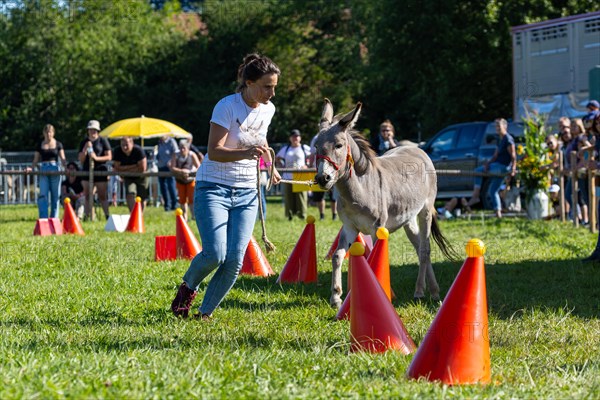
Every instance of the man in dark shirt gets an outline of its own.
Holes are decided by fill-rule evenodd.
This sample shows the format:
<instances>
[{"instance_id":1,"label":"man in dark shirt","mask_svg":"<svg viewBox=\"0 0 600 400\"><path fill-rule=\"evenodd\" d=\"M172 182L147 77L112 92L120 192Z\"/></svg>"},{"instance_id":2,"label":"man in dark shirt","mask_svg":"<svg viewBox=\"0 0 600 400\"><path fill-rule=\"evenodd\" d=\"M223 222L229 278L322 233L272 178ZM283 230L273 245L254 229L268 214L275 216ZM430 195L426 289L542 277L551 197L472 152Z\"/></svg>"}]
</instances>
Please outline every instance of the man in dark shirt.
<instances>
[{"instance_id":1,"label":"man in dark shirt","mask_svg":"<svg viewBox=\"0 0 600 400\"><path fill-rule=\"evenodd\" d=\"M113 149L113 167L116 172L136 172L141 173L147 171L147 161L146 154L140 146L134 144L132 138L122 138L120 142L120 146ZM142 207L145 207L148 196L148 177L123 177L126 191L126 198L129 209L132 210L135 204L135 199L137 195L142 198Z\"/></svg>"}]
</instances>

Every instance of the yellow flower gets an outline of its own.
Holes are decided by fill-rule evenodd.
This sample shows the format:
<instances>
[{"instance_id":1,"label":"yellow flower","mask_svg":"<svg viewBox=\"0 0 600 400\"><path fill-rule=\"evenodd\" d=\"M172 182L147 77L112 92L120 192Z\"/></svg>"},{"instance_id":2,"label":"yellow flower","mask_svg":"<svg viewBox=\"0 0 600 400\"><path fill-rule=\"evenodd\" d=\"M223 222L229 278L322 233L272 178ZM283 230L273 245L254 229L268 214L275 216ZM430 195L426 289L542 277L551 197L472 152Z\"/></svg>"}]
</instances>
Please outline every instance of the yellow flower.
<instances>
[{"instance_id":1,"label":"yellow flower","mask_svg":"<svg viewBox=\"0 0 600 400\"><path fill-rule=\"evenodd\" d=\"M517 146L517 150L516 150L518 155L523 155L524 153L524 148L522 144L520 144Z\"/></svg>"}]
</instances>

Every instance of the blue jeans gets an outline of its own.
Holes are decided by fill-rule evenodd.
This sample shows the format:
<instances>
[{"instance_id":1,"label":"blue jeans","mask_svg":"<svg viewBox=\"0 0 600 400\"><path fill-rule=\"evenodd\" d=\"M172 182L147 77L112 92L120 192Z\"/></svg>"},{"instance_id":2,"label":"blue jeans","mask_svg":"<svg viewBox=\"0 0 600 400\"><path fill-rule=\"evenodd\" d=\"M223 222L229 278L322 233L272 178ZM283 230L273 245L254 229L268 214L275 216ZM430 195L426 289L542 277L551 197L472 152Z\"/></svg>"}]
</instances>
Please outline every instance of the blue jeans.
<instances>
[{"instance_id":1,"label":"blue jeans","mask_svg":"<svg viewBox=\"0 0 600 400\"><path fill-rule=\"evenodd\" d=\"M497 211L502 209L501 200L499 193L499 189L501 186L504 178L500 177L491 177L488 192L491 194L492 200L493 209ZM492 173L507 173L510 171L511 165L505 165L493 162L493 163L489 164L487 172ZM481 187L483 179L483 176L475 176L475 186ZM484 166L480 166L475 169L476 172L484 172ZM485 193L481 193L480 196L485 196Z\"/></svg>"},{"instance_id":2,"label":"blue jeans","mask_svg":"<svg viewBox=\"0 0 600 400\"><path fill-rule=\"evenodd\" d=\"M38 206L39 218L59 218L59 205L60 199L59 192L61 181L61 176L57 175L50 176L48 175L39 175L39 185L40 191L37 202ZM42 162L40 165L40 172L55 171L59 171L59 164L56 162ZM50 200L50 216L48 213L49 198Z\"/></svg>"},{"instance_id":3,"label":"blue jeans","mask_svg":"<svg viewBox=\"0 0 600 400\"><path fill-rule=\"evenodd\" d=\"M177 197L175 181L173 177L158 177L160 191L163 198L165 211L174 210L177 204ZM168 166L157 168L161 172L169 172L170 170Z\"/></svg>"},{"instance_id":4,"label":"blue jeans","mask_svg":"<svg viewBox=\"0 0 600 400\"><path fill-rule=\"evenodd\" d=\"M196 290L203 279L216 269L218 269L208 284L200 310L202 314L212 314L235 283L243 262L244 255L252 235L258 206L257 192L256 188L235 188L224 185L198 181L195 186L194 207L196 220L202 243L202 251L194 257L183 279L189 288Z\"/></svg>"}]
</instances>

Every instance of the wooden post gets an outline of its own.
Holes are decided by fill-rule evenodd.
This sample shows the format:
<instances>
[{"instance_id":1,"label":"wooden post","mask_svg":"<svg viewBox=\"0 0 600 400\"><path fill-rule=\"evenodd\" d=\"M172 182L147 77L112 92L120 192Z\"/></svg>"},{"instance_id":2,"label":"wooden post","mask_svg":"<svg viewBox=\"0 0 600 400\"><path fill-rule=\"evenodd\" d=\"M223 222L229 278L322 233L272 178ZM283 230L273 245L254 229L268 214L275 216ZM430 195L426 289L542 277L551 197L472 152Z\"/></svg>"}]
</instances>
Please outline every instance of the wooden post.
<instances>
[{"instance_id":1,"label":"wooden post","mask_svg":"<svg viewBox=\"0 0 600 400\"><path fill-rule=\"evenodd\" d=\"M89 208L90 215L89 216L91 221L94 221L94 161L90 156L88 153L89 161L89 174L88 178L89 182L89 188L88 195L89 193L89 198L87 199Z\"/></svg>"},{"instance_id":2,"label":"wooden post","mask_svg":"<svg viewBox=\"0 0 600 400\"><path fill-rule=\"evenodd\" d=\"M595 176L596 178L595 170L588 167L586 171L587 171L589 194L589 203L588 207L589 219L589 228L592 233L596 233L598 231L597 226L597 214L596 199ZM591 153L588 165L595 163L593 155Z\"/></svg>"},{"instance_id":3,"label":"wooden post","mask_svg":"<svg viewBox=\"0 0 600 400\"><path fill-rule=\"evenodd\" d=\"M575 227L579 227L579 220L577 211L578 207L578 186L577 167L577 163L576 152L572 151L569 156L570 156L570 172L571 178L572 196L571 213Z\"/></svg>"},{"instance_id":4,"label":"wooden post","mask_svg":"<svg viewBox=\"0 0 600 400\"><path fill-rule=\"evenodd\" d=\"M559 180L560 194L559 198L560 212L561 213L560 217L562 222L566 222L566 217L565 196L564 191L565 187L564 176L564 156L562 152L563 151L559 151L559 163L558 172Z\"/></svg>"}]
</instances>

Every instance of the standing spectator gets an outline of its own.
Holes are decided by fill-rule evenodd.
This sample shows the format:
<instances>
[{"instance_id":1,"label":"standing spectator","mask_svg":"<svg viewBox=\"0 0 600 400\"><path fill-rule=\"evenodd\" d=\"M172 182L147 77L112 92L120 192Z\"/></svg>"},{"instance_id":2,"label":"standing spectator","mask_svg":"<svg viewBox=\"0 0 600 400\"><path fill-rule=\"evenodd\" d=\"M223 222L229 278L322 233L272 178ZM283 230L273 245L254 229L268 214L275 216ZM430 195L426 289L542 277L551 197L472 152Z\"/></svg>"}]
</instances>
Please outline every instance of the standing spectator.
<instances>
[{"instance_id":1,"label":"standing spectator","mask_svg":"<svg viewBox=\"0 0 600 400\"><path fill-rule=\"evenodd\" d=\"M209 318L233 286L241 268L245 252L252 235L258 206L256 164L262 155L268 165L271 161L266 138L268 128L276 108L269 100L275 95L280 69L268 58L254 53L245 57L238 69L239 86L235 94L227 96L219 101L213 110L208 141L208 152L196 175L195 200L194 204L196 219L202 242L202 251L194 257L171 305L172 312L178 316L187 317L199 285L213 270L217 269L209 283L198 316L204 320ZM280 177L274 169L273 181L278 184Z\"/></svg>"},{"instance_id":2,"label":"standing spectator","mask_svg":"<svg viewBox=\"0 0 600 400\"><path fill-rule=\"evenodd\" d=\"M595 248L590 256L582 260L588 262L600 262L600 236L599 234ZM590 127L590 131L596 136L597 140L599 135L600 137L600 112L594 118ZM594 171L598 169L600 164L597 160L596 162L590 163L589 168ZM597 151L600 150L600 145L597 145L600 141L596 140L596 147ZM600 203L598 203L598 212L600 212Z\"/></svg>"},{"instance_id":3,"label":"standing spectator","mask_svg":"<svg viewBox=\"0 0 600 400\"><path fill-rule=\"evenodd\" d=\"M516 175L516 156L515 143L513 137L507 132L507 120L498 117L495 121L496 131L501 138L493 156L482 166L475 169L476 172L505 173L510 173L511 178ZM500 196L501 187L504 179L503 177L494 177L490 179L489 192L492 196L493 207L497 218L501 217L502 204ZM474 189L471 197L466 207L470 207L480 201L481 189L483 178L480 176L476 176Z\"/></svg>"},{"instance_id":4,"label":"standing spectator","mask_svg":"<svg viewBox=\"0 0 600 400\"><path fill-rule=\"evenodd\" d=\"M134 144L132 137L125 137L120 140L120 146L114 148L113 153L113 166L115 171L122 172L143 173L147 171L147 159L145 151L138 145ZM142 200L142 208L145 208L148 196L149 184L148 177L144 176L135 177L131 176L126 176L121 178L123 179L126 193L126 200L130 211L132 211L135 204L135 200L138 195Z\"/></svg>"},{"instance_id":5,"label":"standing spectator","mask_svg":"<svg viewBox=\"0 0 600 400\"><path fill-rule=\"evenodd\" d=\"M71 174L80 170L75 162L69 162L66 168L67 174L61 185L61 201L64 206L64 199L69 198L76 212L78 218L82 219L84 215L85 199L81 178L81 177Z\"/></svg>"},{"instance_id":6,"label":"standing spectator","mask_svg":"<svg viewBox=\"0 0 600 400\"><path fill-rule=\"evenodd\" d=\"M577 118L571 121L571 134L576 144L574 148L577 152L578 189L579 187L578 198L578 203L581 207L582 219L582 225L585 226L589 223L588 213L589 205L589 187L587 175L588 160L593 147L589 140L581 119Z\"/></svg>"},{"instance_id":7,"label":"standing spectator","mask_svg":"<svg viewBox=\"0 0 600 400\"><path fill-rule=\"evenodd\" d=\"M177 154L179 152L177 144L175 140L167 135L164 135L159 141L157 154L156 154L158 169L159 172L170 172L170 164L173 154ZM177 198L175 180L172 176L167 177L159 177L159 181L160 191L163 199L163 203L165 211L175 210L177 206Z\"/></svg>"},{"instance_id":8,"label":"standing spectator","mask_svg":"<svg viewBox=\"0 0 600 400\"><path fill-rule=\"evenodd\" d=\"M562 143L563 161L563 169L568 172L571 168L570 161L570 155L572 151L576 151L577 143L573 138L571 131L571 120L567 117L560 117L558 124L558 135ZM571 218L579 218L580 210L578 205L573 206L572 201L572 179L569 173L565 182L565 190L564 195L570 211L571 209Z\"/></svg>"},{"instance_id":9,"label":"standing spectator","mask_svg":"<svg viewBox=\"0 0 600 400\"><path fill-rule=\"evenodd\" d=\"M390 120L386 120L380 124L380 125L378 134L373 136L371 139L371 145L375 152L380 156L389 150L398 146L399 144L395 137L395 130L393 125Z\"/></svg>"},{"instance_id":10,"label":"standing spectator","mask_svg":"<svg viewBox=\"0 0 600 400\"><path fill-rule=\"evenodd\" d=\"M586 106L588 110L588 114L584 117L582 121L586 128L586 129L590 129L595 119L600 113L600 103L596 100L590 100Z\"/></svg>"},{"instance_id":11,"label":"standing spectator","mask_svg":"<svg viewBox=\"0 0 600 400\"><path fill-rule=\"evenodd\" d=\"M66 164L64 149L62 143L55 139L55 130L52 124L46 124L43 129L44 140L39 143L35 150L32 166L34 170L39 166L41 172L58 171ZM61 176L57 175L39 175L39 184L40 192L38 198L38 208L39 218L58 218L60 199L59 195ZM48 212L49 198L50 200L50 215Z\"/></svg>"},{"instance_id":12,"label":"standing spectator","mask_svg":"<svg viewBox=\"0 0 600 400\"><path fill-rule=\"evenodd\" d=\"M326 202L325 200L326 194L330 201L330 205L332 213L332 220L337 220L337 203L334 194L334 187L326 193L322 191L312 191L312 200L316 205L318 209L320 216L320 220L325 220L325 214ZM316 153L315 144L318 134L313 137L310 143L310 154L308 163L309 167L316 168Z\"/></svg>"},{"instance_id":13,"label":"standing spectator","mask_svg":"<svg viewBox=\"0 0 600 400\"><path fill-rule=\"evenodd\" d=\"M112 151L108 139L99 137L100 127L100 123L96 120L89 120L87 127L87 137L80 144L79 153L78 158L83 167L83 171L90 171L90 160L94 160L94 171L109 171L106 163L112 159ZM94 176L94 187L90 188L88 176L82 177L82 184L84 189L85 203L85 217L91 218L92 212L89 201L90 196L94 197L94 188L95 188L106 218L109 219L109 214L107 194L107 186L108 176Z\"/></svg>"},{"instance_id":14,"label":"standing spectator","mask_svg":"<svg viewBox=\"0 0 600 400\"><path fill-rule=\"evenodd\" d=\"M310 155L310 149L308 146L301 144L301 134L299 130L293 129L289 136L289 144L281 148L277 154L276 159L279 165L288 168L303 169L307 168L307 160ZM306 191L297 192L293 192L293 185L287 184L283 187L284 193L284 200L285 214L288 219L292 220L294 215L298 216L302 219L306 219L308 197ZM292 172L285 172L283 178L290 180L292 179Z\"/></svg>"},{"instance_id":15,"label":"standing spectator","mask_svg":"<svg viewBox=\"0 0 600 400\"><path fill-rule=\"evenodd\" d=\"M192 220L194 217L194 198L195 178L189 175L197 170L201 163L196 154L191 151L190 144L187 140L183 139L179 141L179 153L173 153L170 168L175 175L176 185L180 204L183 210L183 216L187 221L188 211L188 203L190 206Z\"/></svg>"}]
</instances>

